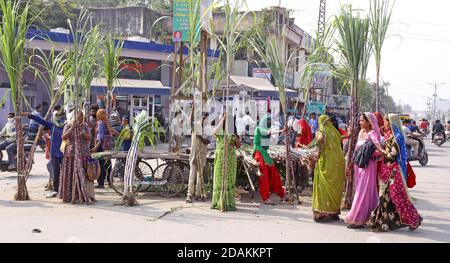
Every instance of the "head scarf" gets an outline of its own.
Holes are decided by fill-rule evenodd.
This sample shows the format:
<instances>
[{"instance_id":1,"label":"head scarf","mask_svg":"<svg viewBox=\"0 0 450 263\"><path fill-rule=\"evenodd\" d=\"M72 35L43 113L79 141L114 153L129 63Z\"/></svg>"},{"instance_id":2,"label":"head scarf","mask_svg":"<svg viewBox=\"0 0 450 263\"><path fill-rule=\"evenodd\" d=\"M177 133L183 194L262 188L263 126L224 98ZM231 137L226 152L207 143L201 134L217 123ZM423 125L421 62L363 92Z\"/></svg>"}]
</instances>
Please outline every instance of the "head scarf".
<instances>
[{"instance_id":1,"label":"head scarf","mask_svg":"<svg viewBox=\"0 0 450 263\"><path fill-rule=\"evenodd\" d=\"M270 128L268 124L272 117L268 114L266 114L260 121L254 132L254 151L258 151L263 157L266 165L273 165L273 161L267 151L268 151L270 144Z\"/></svg>"},{"instance_id":2,"label":"head scarf","mask_svg":"<svg viewBox=\"0 0 450 263\"><path fill-rule=\"evenodd\" d=\"M408 154L406 143L406 137L403 131L401 121L397 114L389 114L388 116L392 134L393 132L394 139L399 149L399 153L397 157L397 161L401 169L400 169L402 174L406 181L408 176L407 170L407 166Z\"/></svg>"},{"instance_id":3,"label":"head scarf","mask_svg":"<svg viewBox=\"0 0 450 263\"><path fill-rule=\"evenodd\" d=\"M376 135L379 141L381 140L381 136L380 129L378 125L378 121L376 116L373 113L367 112L365 114L371 125L373 131Z\"/></svg>"},{"instance_id":4,"label":"head scarf","mask_svg":"<svg viewBox=\"0 0 450 263\"><path fill-rule=\"evenodd\" d=\"M339 212L342 198L345 181L345 159L341 144L341 136L332 124L329 117L325 115L320 116L318 121L319 127L319 133L324 137L323 146L320 152L320 157L315 167L314 178L313 205L313 211L335 212Z\"/></svg>"},{"instance_id":5,"label":"head scarf","mask_svg":"<svg viewBox=\"0 0 450 263\"><path fill-rule=\"evenodd\" d=\"M298 143L306 146L310 144L313 139L312 136L311 128L309 126L306 120L305 119L301 119L300 121L299 119L299 125L301 130L301 134L298 139Z\"/></svg>"},{"instance_id":6,"label":"head scarf","mask_svg":"<svg viewBox=\"0 0 450 263\"><path fill-rule=\"evenodd\" d=\"M98 109L96 116L97 120L103 120L101 121L107 122L108 120L108 118L105 110L104 109L100 109L99 111Z\"/></svg>"},{"instance_id":7,"label":"head scarf","mask_svg":"<svg viewBox=\"0 0 450 263\"><path fill-rule=\"evenodd\" d=\"M379 112L375 112L374 115L376 116L378 125L380 130L381 135L384 135L384 120L383 115Z\"/></svg>"},{"instance_id":8,"label":"head scarf","mask_svg":"<svg viewBox=\"0 0 450 263\"><path fill-rule=\"evenodd\" d=\"M319 118L318 122L319 126L319 131L323 133L327 136L328 135L335 135L339 137L339 142L340 140L340 136L339 132L333 125L329 116L325 115L321 115Z\"/></svg>"}]
</instances>

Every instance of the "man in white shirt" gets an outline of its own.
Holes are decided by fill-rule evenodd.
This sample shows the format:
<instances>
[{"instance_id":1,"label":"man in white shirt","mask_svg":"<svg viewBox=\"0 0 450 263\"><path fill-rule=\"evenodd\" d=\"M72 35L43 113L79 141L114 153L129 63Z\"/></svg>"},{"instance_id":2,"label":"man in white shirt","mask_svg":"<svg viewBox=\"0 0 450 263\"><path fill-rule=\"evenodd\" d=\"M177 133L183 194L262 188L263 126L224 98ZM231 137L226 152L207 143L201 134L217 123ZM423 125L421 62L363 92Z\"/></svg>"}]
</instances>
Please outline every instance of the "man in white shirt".
<instances>
[{"instance_id":1,"label":"man in white shirt","mask_svg":"<svg viewBox=\"0 0 450 263\"><path fill-rule=\"evenodd\" d=\"M254 130L255 124L256 124L251 117L249 111L247 110L245 115L244 115L241 113L239 113L239 115L236 119L236 130L238 135L240 136L249 135L250 131Z\"/></svg>"},{"instance_id":2,"label":"man in white shirt","mask_svg":"<svg viewBox=\"0 0 450 263\"><path fill-rule=\"evenodd\" d=\"M419 141L415 140L411 138L412 133L410 129L407 127L409 123L408 121L403 121L403 130L407 137L406 138L406 144L410 146L412 146L414 153L413 152L413 157L414 159L418 157L419 151Z\"/></svg>"},{"instance_id":3,"label":"man in white shirt","mask_svg":"<svg viewBox=\"0 0 450 263\"><path fill-rule=\"evenodd\" d=\"M14 165L14 151L16 150L15 143L16 139L15 124L15 114L13 113L9 113L8 116L8 121L0 133L0 137L3 137L4 139L0 144L0 151L4 150L8 153L8 157L10 164L10 165Z\"/></svg>"}]
</instances>

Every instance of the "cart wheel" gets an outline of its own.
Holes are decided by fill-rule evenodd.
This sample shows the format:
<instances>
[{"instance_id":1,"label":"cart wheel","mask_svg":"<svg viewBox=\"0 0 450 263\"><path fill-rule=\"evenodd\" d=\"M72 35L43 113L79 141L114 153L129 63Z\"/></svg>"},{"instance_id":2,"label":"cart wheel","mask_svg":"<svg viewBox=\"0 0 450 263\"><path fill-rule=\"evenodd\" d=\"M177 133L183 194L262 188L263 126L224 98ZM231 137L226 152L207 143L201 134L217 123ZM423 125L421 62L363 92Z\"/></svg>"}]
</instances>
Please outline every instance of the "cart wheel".
<instances>
[{"instance_id":1,"label":"cart wheel","mask_svg":"<svg viewBox=\"0 0 450 263\"><path fill-rule=\"evenodd\" d=\"M125 163L121 160L116 160L110 175L110 186L114 191L120 195L123 195L124 183L124 169Z\"/></svg>"},{"instance_id":2,"label":"cart wheel","mask_svg":"<svg viewBox=\"0 0 450 263\"><path fill-rule=\"evenodd\" d=\"M123 195L124 187L124 182L125 162L122 160L117 160L114 166L110 176L110 185L117 194ZM149 176L149 170L151 174L153 174L151 166L147 163L145 161L139 160L135 168L133 179L135 182L132 187L132 192L134 193L143 191L142 184L135 181L144 181L144 177Z\"/></svg>"},{"instance_id":3,"label":"cart wheel","mask_svg":"<svg viewBox=\"0 0 450 263\"><path fill-rule=\"evenodd\" d=\"M154 180L163 180L167 181L165 185L159 186L155 186L156 191L159 196L166 197L174 197L186 190L187 186L184 175L182 167L180 165L172 163L166 163L159 166L155 169L154 176Z\"/></svg>"},{"instance_id":4,"label":"cart wheel","mask_svg":"<svg viewBox=\"0 0 450 263\"><path fill-rule=\"evenodd\" d=\"M143 160L139 160L137 167L136 175L136 179L140 181L153 181L154 177L154 171L150 164ZM146 192L150 190L152 186L150 185L142 184L144 185L138 185L137 191L141 192Z\"/></svg>"}]
</instances>

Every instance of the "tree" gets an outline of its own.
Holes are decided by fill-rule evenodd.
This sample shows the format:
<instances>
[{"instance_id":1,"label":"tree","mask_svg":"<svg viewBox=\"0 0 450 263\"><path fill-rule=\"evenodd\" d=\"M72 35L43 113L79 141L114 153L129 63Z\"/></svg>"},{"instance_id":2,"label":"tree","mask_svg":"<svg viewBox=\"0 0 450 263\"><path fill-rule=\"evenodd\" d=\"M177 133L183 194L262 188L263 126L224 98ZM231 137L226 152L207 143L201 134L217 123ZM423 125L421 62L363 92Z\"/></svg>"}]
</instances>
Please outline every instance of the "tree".
<instances>
[{"instance_id":1,"label":"tree","mask_svg":"<svg viewBox=\"0 0 450 263\"><path fill-rule=\"evenodd\" d=\"M16 117L15 123L17 140L17 163L18 189L14 199L21 201L28 200L29 198L24 175L25 161L23 128L19 115L22 107L26 100L24 96L24 92L22 80L27 64L26 52L25 48L26 42L26 35L34 19L30 15L30 4L20 1L4 0L0 0L0 11L2 14L0 28L0 44L1 64L8 77L10 84L10 96Z\"/></svg>"},{"instance_id":2,"label":"tree","mask_svg":"<svg viewBox=\"0 0 450 263\"><path fill-rule=\"evenodd\" d=\"M124 42L123 40L117 40L117 41L113 38L112 34L107 34L104 43L103 66L102 68L103 72L103 76L105 77L107 85L106 107L108 116L111 112L111 100L113 92L114 85L121 71L121 66L125 63L121 58L122 49Z\"/></svg>"},{"instance_id":3,"label":"tree","mask_svg":"<svg viewBox=\"0 0 450 263\"><path fill-rule=\"evenodd\" d=\"M349 128L352 132L349 145L346 169L346 190L345 199L343 207L347 209L351 207L353 196L353 163L352 159L355 148L359 128L358 119L360 93L363 86L367 71L369 60L372 53L372 46L369 33L370 29L370 22L368 17L362 17L354 12L351 5L341 7L341 13L336 17L335 22L339 38L337 44L338 50L342 56L342 66L348 70L350 82L350 92L351 100L349 124Z\"/></svg>"},{"instance_id":4,"label":"tree","mask_svg":"<svg viewBox=\"0 0 450 263\"><path fill-rule=\"evenodd\" d=\"M73 43L67 51L67 67L73 69L73 74L70 75L64 74L70 84L66 89L68 95L65 99L68 106L73 106L74 119L78 116L83 107L87 107L87 100L90 95L91 84L94 77L98 76L100 56L98 50L101 45L102 38L97 25L89 29L90 14L86 9L82 9L74 24L71 20L68 21L70 30L73 37ZM83 166L81 152L81 140L79 131L80 127L76 127L75 133L74 183L72 187L76 187L80 191L80 195L72 195L72 202L84 203L81 192L85 194L84 190L84 186L79 184L86 175ZM89 204L90 200L84 200ZM78 196L79 200L75 200Z\"/></svg>"},{"instance_id":5,"label":"tree","mask_svg":"<svg viewBox=\"0 0 450 263\"><path fill-rule=\"evenodd\" d=\"M67 58L67 52L62 52L58 53L52 48L48 54L44 51L40 49L33 50L33 53L29 60L29 64L32 71L34 71L35 77L39 78L45 85L51 102L47 112L45 115L44 119L47 119L60 99L64 91L71 74L73 73L73 68L69 68L66 66ZM39 130L32 147L29 156L25 169L25 178L28 179L31 171L35 150L44 130L44 126L40 126ZM66 78L60 82L59 76L66 75Z\"/></svg>"},{"instance_id":6,"label":"tree","mask_svg":"<svg viewBox=\"0 0 450 263\"><path fill-rule=\"evenodd\" d=\"M390 23L391 16L393 8L395 2L391 5L389 0L372 0L369 14L370 20L371 40L373 44L373 49L375 57L376 69L376 78L375 100L376 109L379 113L381 104L380 97L380 77L381 63L382 49Z\"/></svg>"}]
</instances>

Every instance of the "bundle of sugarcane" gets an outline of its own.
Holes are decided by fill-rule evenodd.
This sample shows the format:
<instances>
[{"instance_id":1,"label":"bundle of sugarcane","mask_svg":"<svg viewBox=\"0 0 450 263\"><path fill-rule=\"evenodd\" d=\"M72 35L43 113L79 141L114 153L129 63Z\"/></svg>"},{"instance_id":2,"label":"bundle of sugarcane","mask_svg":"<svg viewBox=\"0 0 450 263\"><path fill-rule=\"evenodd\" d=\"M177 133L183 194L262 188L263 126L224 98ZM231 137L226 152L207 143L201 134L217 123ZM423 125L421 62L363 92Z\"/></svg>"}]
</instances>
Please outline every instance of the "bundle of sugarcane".
<instances>
[{"instance_id":1,"label":"bundle of sugarcane","mask_svg":"<svg viewBox=\"0 0 450 263\"><path fill-rule=\"evenodd\" d=\"M303 165L304 165L309 169L311 170L313 168L319 157L318 147L314 147L312 148L305 148L291 149L291 155L293 155L297 157Z\"/></svg>"},{"instance_id":2,"label":"bundle of sugarcane","mask_svg":"<svg viewBox=\"0 0 450 263\"><path fill-rule=\"evenodd\" d=\"M133 133L132 143L127 155L125 167L124 180L123 205L132 206L138 205L137 204L136 196L132 189L135 173L134 173L139 151L142 151L145 146L145 142L149 141L151 145L154 145L155 140L157 136L152 122L146 111L142 111L141 113L134 118ZM120 141L119 146L125 138L125 136L122 132L118 140Z\"/></svg>"},{"instance_id":3,"label":"bundle of sugarcane","mask_svg":"<svg viewBox=\"0 0 450 263\"><path fill-rule=\"evenodd\" d=\"M281 145L276 145L278 146L271 146L268 151L268 152L272 159L276 162L285 162L286 160L286 155L285 146ZM292 155L292 149L291 147L289 156L290 160L291 161L295 162L301 160L296 156L298 155Z\"/></svg>"},{"instance_id":4,"label":"bundle of sugarcane","mask_svg":"<svg viewBox=\"0 0 450 263\"><path fill-rule=\"evenodd\" d=\"M248 165L254 166L258 166L258 164L253 157L254 156L250 153L242 149L237 151L237 157L247 164Z\"/></svg>"}]
</instances>

